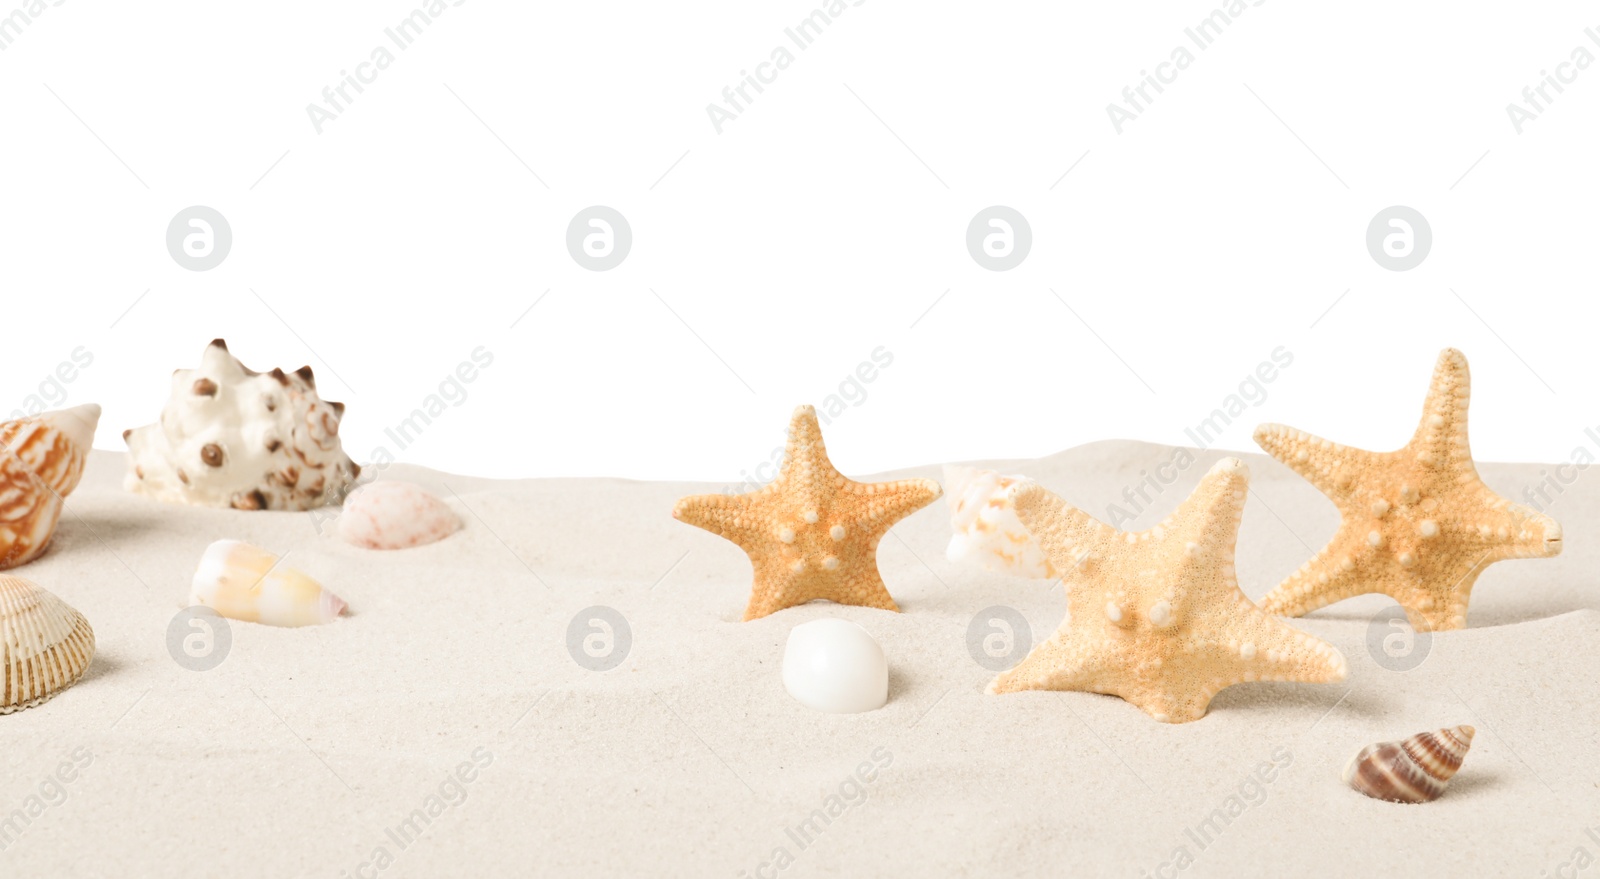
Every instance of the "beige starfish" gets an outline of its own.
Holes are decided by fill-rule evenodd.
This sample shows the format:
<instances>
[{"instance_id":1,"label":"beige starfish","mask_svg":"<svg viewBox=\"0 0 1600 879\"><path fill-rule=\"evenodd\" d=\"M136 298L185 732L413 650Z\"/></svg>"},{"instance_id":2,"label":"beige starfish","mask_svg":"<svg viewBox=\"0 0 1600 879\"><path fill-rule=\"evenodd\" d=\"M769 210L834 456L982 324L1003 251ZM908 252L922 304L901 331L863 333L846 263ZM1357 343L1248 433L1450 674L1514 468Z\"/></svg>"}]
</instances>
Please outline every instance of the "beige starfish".
<instances>
[{"instance_id":1,"label":"beige starfish","mask_svg":"<svg viewBox=\"0 0 1600 879\"><path fill-rule=\"evenodd\" d=\"M1415 630L1464 629L1470 593L1477 577L1489 563L1510 558L1555 556L1561 550L1561 528L1553 519L1516 504L1490 490L1476 474L1466 432L1471 379L1464 354L1448 348L1439 356L1421 422L1409 444L1395 452L1375 453L1333 443L1281 425L1263 425L1255 430L1256 443L1316 486L1336 504L1343 519L1328 545L1263 599L1264 610L1294 617L1359 594L1381 592L1400 602Z\"/></svg>"},{"instance_id":2,"label":"beige starfish","mask_svg":"<svg viewBox=\"0 0 1600 879\"><path fill-rule=\"evenodd\" d=\"M1237 457L1219 460L1188 499L1163 522L1144 532L1123 532L1101 522L1031 482L1011 489L1017 513L1063 576L1069 612L1059 630L989 686L991 694L1036 689L1089 691L1122 697L1161 722L1189 722L1203 717L1215 693L1237 683L1259 680L1330 682L1345 678L1346 659L1332 647L1262 612L1240 590L1235 579L1234 548L1247 493L1248 469Z\"/></svg>"},{"instance_id":3,"label":"beige starfish","mask_svg":"<svg viewBox=\"0 0 1600 879\"><path fill-rule=\"evenodd\" d=\"M940 486L931 479L907 479L884 483L857 483L841 475L828 459L813 406L800 406L792 416L785 454L777 479L762 488L745 495L710 494L681 498L674 507L673 517L720 535L746 550L754 568L754 584L744 620L751 620L815 599L899 611L879 575L876 560L877 543L893 524L941 496Z\"/></svg>"}]
</instances>

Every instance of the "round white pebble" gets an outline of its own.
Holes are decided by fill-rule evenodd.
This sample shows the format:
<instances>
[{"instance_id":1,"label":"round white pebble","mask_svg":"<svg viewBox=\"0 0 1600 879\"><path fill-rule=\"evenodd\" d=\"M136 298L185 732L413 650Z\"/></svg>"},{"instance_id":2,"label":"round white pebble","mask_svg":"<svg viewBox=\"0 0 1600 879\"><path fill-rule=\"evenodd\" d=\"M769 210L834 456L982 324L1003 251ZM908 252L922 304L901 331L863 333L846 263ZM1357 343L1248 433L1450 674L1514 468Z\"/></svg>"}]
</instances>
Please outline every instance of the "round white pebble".
<instances>
[{"instance_id":1,"label":"round white pebble","mask_svg":"<svg viewBox=\"0 0 1600 879\"><path fill-rule=\"evenodd\" d=\"M882 648L864 628L848 620L823 619L796 625L789 634L782 664L782 680L789 694L806 706L826 713L855 713L874 710L886 705L888 688L888 664Z\"/></svg>"}]
</instances>

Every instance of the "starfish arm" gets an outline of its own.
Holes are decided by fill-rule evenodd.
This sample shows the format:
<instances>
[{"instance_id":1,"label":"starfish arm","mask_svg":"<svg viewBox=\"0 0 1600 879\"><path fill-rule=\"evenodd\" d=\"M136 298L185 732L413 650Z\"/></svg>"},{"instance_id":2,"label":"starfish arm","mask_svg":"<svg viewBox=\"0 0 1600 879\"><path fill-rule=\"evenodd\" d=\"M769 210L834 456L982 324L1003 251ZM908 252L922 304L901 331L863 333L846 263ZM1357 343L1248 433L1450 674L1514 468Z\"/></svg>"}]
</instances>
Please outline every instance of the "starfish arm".
<instances>
[{"instance_id":1,"label":"starfish arm","mask_svg":"<svg viewBox=\"0 0 1600 879\"><path fill-rule=\"evenodd\" d=\"M880 536L896 523L940 497L943 491L935 480L924 478L915 478L883 483L864 483L846 482L844 490L863 499L864 507L858 522L871 533Z\"/></svg>"},{"instance_id":2,"label":"starfish arm","mask_svg":"<svg viewBox=\"0 0 1600 879\"><path fill-rule=\"evenodd\" d=\"M1163 723L1186 723L1200 719L1206 714L1214 692L1204 688L1196 688L1187 681L1174 685L1164 682L1150 683L1129 690L1122 698L1144 711L1154 719Z\"/></svg>"},{"instance_id":3,"label":"starfish arm","mask_svg":"<svg viewBox=\"0 0 1600 879\"><path fill-rule=\"evenodd\" d=\"M1331 645L1269 616L1253 605L1241 594L1234 613L1220 631L1223 636L1196 644L1196 654L1209 660L1208 670L1212 675L1211 694L1232 685L1249 681L1286 681L1310 683L1338 682L1347 678L1348 666L1345 657Z\"/></svg>"},{"instance_id":4,"label":"starfish arm","mask_svg":"<svg viewBox=\"0 0 1600 879\"><path fill-rule=\"evenodd\" d=\"M765 553L759 556L752 554L754 574L750 598L743 617L744 621L754 620L796 605L805 603L813 597L777 554Z\"/></svg>"},{"instance_id":5,"label":"starfish arm","mask_svg":"<svg viewBox=\"0 0 1600 879\"><path fill-rule=\"evenodd\" d=\"M1470 376L1466 357L1457 349L1444 349L1438 358L1424 406L1423 416L1408 448L1425 465L1450 466L1465 466L1469 472L1474 472L1468 439L1468 410L1470 398Z\"/></svg>"},{"instance_id":6,"label":"starfish arm","mask_svg":"<svg viewBox=\"0 0 1600 879\"><path fill-rule=\"evenodd\" d=\"M1488 509L1475 520L1445 528L1445 536L1456 538L1466 548L1486 553L1492 561L1517 558L1548 557L1558 555L1562 548L1562 530L1560 524L1552 518L1499 496L1485 487L1485 505Z\"/></svg>"},{"instance_id":7,"label":"starfish arm","mask_svg":"<svg viewBox=\"0 0 1600 879\"><path fill-rule=\"evenodd\" d=\"M1325 547L1286 578L1260 601L1260 609L1271 615L1298 617L1339 601L1373 592L1390 592L1384 587L1385 579L1372 553L1360 551L1346 554L1343 549L1354 546L1366 547L1370 545L1345 536L1349 526L1344 524Z\"/></svg>"},{"instance_id":8,"label":"starfish arm","mask_svg":"<svg viewBox=\"0 0 1600 879\"><path fill-rule=\"evenodd\" d=\"M1472 591L1478 578L1491 562L1485 555L1477 563L1467 565L1458 576L1441 584L1412 584L1395 589L1393 596L1401 606L1415 631L1444 631L1466 629L1466 617Z\"/></svg>"},{"instance_id":9,"label":"starfish arm","mask_svg":"<svg viewBox=\"0 0 1600 879\"><path fill-rule=\"evenodd\" d=\"M1095 677L1091 664L1090 652L1074 641L1068 628L1064 627L1033 648L1019 664L996 677L989 685L987 693L999 694L1031 690L1063 690L1090 691Z\"/></svg>"},{"instance_id":10,"label":"starfish arm","mask_svg":"<svg viewBox=\"0 0 1600 879\"><path fill-rule=\"evenodd\" d=\"M1106 546L1117 533L1112 527L1101 522L1034 482L1021 482L1010 488L1008 496L1021 523L1036 538L1055 572L1069 572L1074 570L1094 552Z\"/></svg>"},{"instance_id":11,"label":"starfish arm","mask_svg":"<svg viewBox=\"0 0 1600 879\"><path fill-rule=\"evenodd\" d=\"M1379 464L1385 456L1336 443L1287 426L1269 423L1257 426L1253 438L1265 451L1311 483L1343 509L1354 499L1358 485L1357 475Z\"/></svg>"},{"instance_id":12,"label":"starfish arm","mask_svg":"<svg viewBox=\"0 0 1600 879\"><path fill-rule=\"evenodd\" d=\"M823 495L833 486L846 481L833 465L828 456L814 406L802 405L794 409L788 429L785 451L776 483L791 483L800 494L814 498Z\"/></svg>"},{"instance_id":13,"label":"starfish arm","mask_svg":"<svg viewBox=\"0 0 1600 879\"><path fill-rule=\"evenodd\" d=\"M1231 568L1236 540L1247 496L1249 470L1239 458L1229 457L1219 460L1205 475L1192 493L1152 532L1171 533L1175 539L1184 541L1188 557L1202 561L1209 560L1218 568ZM1224 581L1231 585L1233 581L1231 574Z\"/></svg>"},{"instance_id":14,"label":"starfish arm","mask_svg":"<svg viewBox=\"0 0 1600 879\"><path fill-rule=\"evenodd\" d=\"M674 518L716 534L738 545L748 551L757 545L757 537L761 525L752 515L751 495L739 496L719 494L686 496L678 500L673 509Z\"/></svg>"},{"instance_id":15,"label":"starfish arm","mask_svg":"<svg viewBox=\"0 0 1600 879\"><path fill-rule=\"evenodd\" d=\"M991 695L1031 690L1079 691L1109 695L1123 699L1163 723L1184 723L1203 717L1214 690L1196 684L1210 683L1210 674L1197 679L1188 668L1167 668L1149 664L1148 659L1118 640L1102 641L1082 632L1072 632L1068 626L1034 649L1018 666L996 677L987 690Z\"/></svg>"}]
</instances>

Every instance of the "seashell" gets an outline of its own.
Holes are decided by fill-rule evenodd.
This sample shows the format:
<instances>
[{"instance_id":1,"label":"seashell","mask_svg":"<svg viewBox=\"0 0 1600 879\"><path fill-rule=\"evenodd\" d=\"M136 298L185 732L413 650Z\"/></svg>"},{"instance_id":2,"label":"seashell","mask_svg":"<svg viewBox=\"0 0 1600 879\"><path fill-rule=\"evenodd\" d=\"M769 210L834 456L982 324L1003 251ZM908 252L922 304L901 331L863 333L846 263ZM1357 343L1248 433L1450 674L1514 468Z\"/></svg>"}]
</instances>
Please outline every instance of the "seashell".
<instances>
[{"instance_id":1,"label":"seashell","mask_svg":"<svg viewBox=\"0 0 1600 879\"><path fill-rule=\"evenodd\" d=\"M124 432L131 456L124 488L166 502L246 510L306 510L341 502L360 469L343 451L338 435L344 404L322 400L317 394L310 366L288 374L279 368L263 374L247 368L229 353L223 340L217 338L204 352L199 369L174 371L170 397L157 423Z\"/></svg>"},{"instance_id":2,"label":"seashell","mask_svg":"<svg viewBox=\"0 0 1600 879\"><path fill-rule=\"evenodd\" d=\"M0 445L11 450L52 488L64 497L72 492L80 481L101 413L101 406L94 404L86 404L71 408L0 423Z\"/></svg>"},{"instance_id":3,"label":"seashell","mask_svg":"<svg viewBox=\"0 0 1600 879\"><path fill-rule=\"evenodd\" d=\"M441 500L413 483L393 481L371 483L358 487L346 497L338 524L338 535L349 544L367 549L388 550L421 546L444 539L462 527L461 518Z\"/></svg>"},{"instance_id":4,"label":"seashell","mask_svg":"<svg viewBox=\"0 0 1600 879\"><path fill-rule=\"evenodd\" d=\"M1030 480L1022 476L1006 476L994 471L961 466L947 465L944 470L946 495L954 533L947 547L946 557L953 562L977 562L986 569L1032 578L1053 578L1059 576L1035 540L1018 518L1008 492L1011 486Z\"/></svg>"},{"instance_id":5,"label":"seashell","mask_svg":"<svg viewBox=\"0 0 1600 879\"><path fill-rule=\"evenodd\" d=\"M0 569L25 564L43 553L59 520L65 497L79 484L100 414L100 406L91 404L0 423Z\"/></svg>"},{"instance_id":6,"label":"seashell","mask_svg":"<svg viewBox=\"0 0 1600 879\"><path fill-rule=\"evenodd\" d=\"M1462 725L1434 732L1423 732L1399 742L1385 742L1367 746L1357 753L1344 770L1343 780L1357 791L1375 799L1403 803L1431 802L1443 794L1447 783L1458 771L1469 749L1475 730L1471 725Z\"/></svg>"},{"instance_id":7,"label":"seashell","mask_svg":"<svg viewBox=\"0 0 1600 879\"><path fill-rule=\"evenodd\" d=\"M887 702L889 672L885 653L877 641L859 624L843 619L819 619L796 625L789 633L782 662L781 676L784 686L791 696L804 705L824 713L857 713L879 709Z\"/></svg>"},{"instance_id":8,"label":"seashell","mask_svg":"<svg viewBox=\"0 0 1600 879\"><path fill-rule=\"evenodd\" d=\"M95 648L94 634L89 622L81 614L54 595L23 578L0 575L0 716L39 705L77 682L89 667Z\"/></svg>"},{"instance_id":9,"label":"seashell","mask_svg":"<svg viewBox=\"0 0 1600 879\"><path fill-rule=\"evenodd\" d=\"M237 540L220 540L211 544L201 558L193 579L190 604L210 607L220 615L231 619L277 626L294 627L331 622L346 609L347 603L304 573L280 564L282 559L258 547Z\"/></svg>"}]
</instances>

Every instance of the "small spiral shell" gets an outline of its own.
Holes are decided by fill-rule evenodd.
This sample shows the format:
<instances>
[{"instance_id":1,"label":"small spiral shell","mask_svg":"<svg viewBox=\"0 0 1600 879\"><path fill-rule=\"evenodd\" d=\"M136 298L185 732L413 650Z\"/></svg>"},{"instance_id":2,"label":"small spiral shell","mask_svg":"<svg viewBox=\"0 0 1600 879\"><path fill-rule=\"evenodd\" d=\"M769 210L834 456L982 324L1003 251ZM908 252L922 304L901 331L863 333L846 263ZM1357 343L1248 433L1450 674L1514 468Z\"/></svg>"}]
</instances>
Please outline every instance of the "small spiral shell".
<instances>
[{"instance_id":1,"label":"small spiral shell","mask_svg":"<svg viewBox=\"0 0 1600 879\"><path fill-rule=\"evenodd\" d=\"M1442 795L1448 782L1458 771L1470 747L1475 730L1472 726L1462 725L1452 728L1420 733L1399 742L1385 742L1367 746L1357 753L1344 770L1343 778L1353 789L1370 797L1391 802L1408 803L1430 802Z\"/></svg>"}]
</instances>

